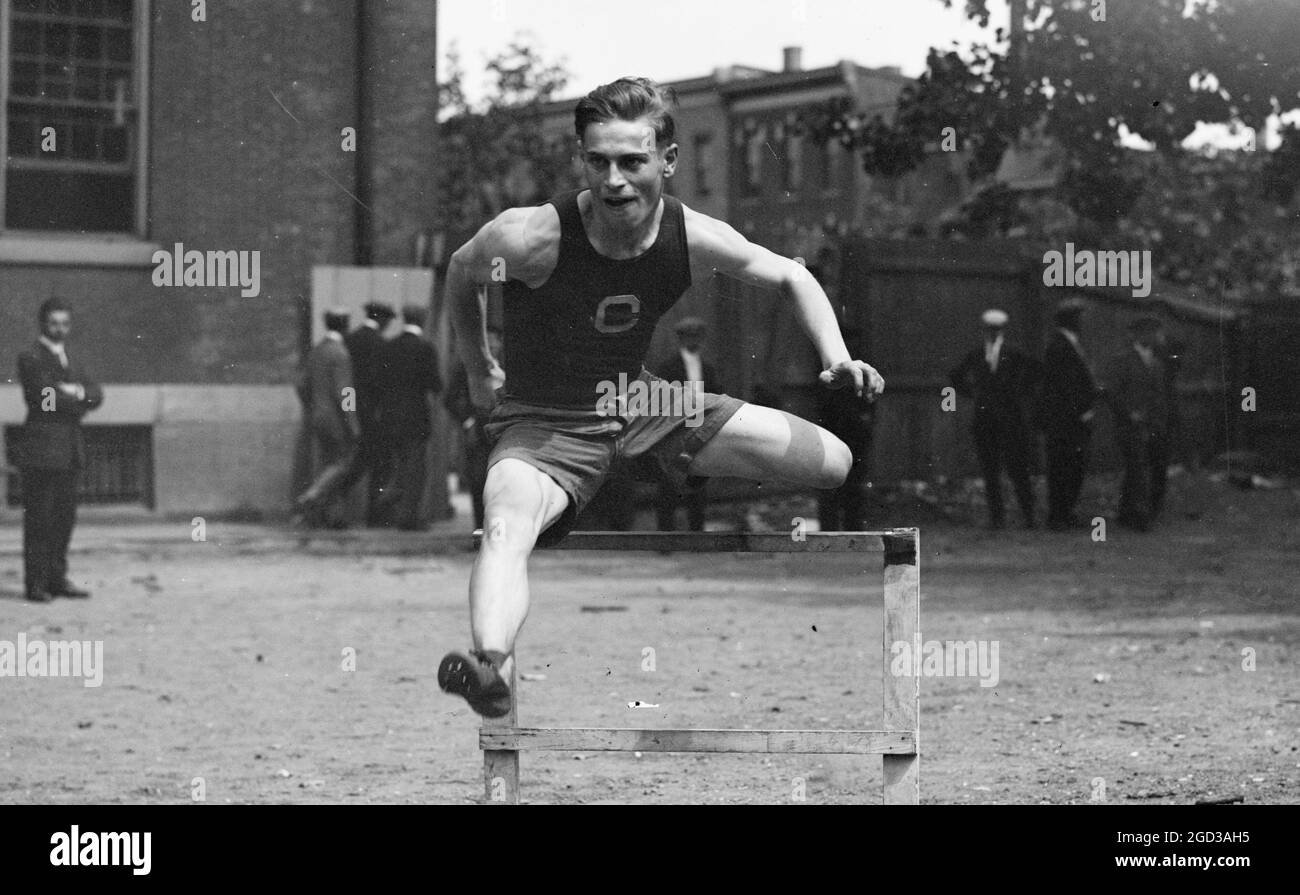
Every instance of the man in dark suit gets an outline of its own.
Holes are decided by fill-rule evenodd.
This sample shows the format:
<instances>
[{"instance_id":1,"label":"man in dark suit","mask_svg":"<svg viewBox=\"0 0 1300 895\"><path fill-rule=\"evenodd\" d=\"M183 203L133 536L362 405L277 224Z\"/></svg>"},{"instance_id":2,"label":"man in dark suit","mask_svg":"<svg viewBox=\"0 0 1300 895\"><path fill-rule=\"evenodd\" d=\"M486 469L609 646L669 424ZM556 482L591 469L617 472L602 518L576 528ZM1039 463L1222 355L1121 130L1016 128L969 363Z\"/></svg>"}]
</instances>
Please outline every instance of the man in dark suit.
<instances>
[{"instance_id":1,"label":"man in dark suit","mask_svg":"<svg viewBox=\"0 0 1300 895\"><path fill-rule=\"evenodd\" d=\"M1112 359L1104 379L1105 395L1115 415L1117 435L1125 467L1117 522L1123 527L1146 532L1159 512L1165 491L1169 452L1170 386L1159 347L1161 324L1158 318L1146 316L1131 323L1132 344Z\"/></svg>"},{"instance_id":2,"label":"man in dark suit","mask_svg":"<svg viewBox=\"0 0 1300 895\"><path fill-rule=\"evenodd\" d=\"M975 403L973 430L976 449L984 480L992 528L1002 528L1005 520L1000 471L1005 467L1012 481L1026 529L1034 526L1034 500L1029 478L1029 465L1032 437L1026 406L1030 406L1041 377L1041 366L1029 356L1005 343L1004 331L1009 319L1004 311L991 309L982 314L984 338L982 347L974 350L950 374L950 380L958 395L972 397Z\"/></svg>"},{"instance_id":3,"label":"man in dark suit","mask_svg":"<svg viewBox=\"0 0 1300 895\"><path fill-rule=\"evenodd\" d=\"M678 350L671 355L663 358L650 367L651 372L663 379L680 383L699 382L700 386L687 386L699 389L701 407L703 391L717 393L720 388L714 368L703 360L702 351L707 325L701 318L689 316L681 319L673 328L678 340ZM707 508L707 486L705 481L688 483L684 492L680 493L667 476L656 470L658 480L655 503L658 529L662 531L676 531L677 509L682 502L686 505L688 526L690 531L703 531Z\"/></svg>"},{"instance_id":4,"label":"man in dark suit","mask_svg":"<svg viewBox=\"0 0 1300 895\"><path fill-rule=\"evenodd\" d=\"M1045 434L1048 495L1048 527L1053 530L1064 530L1074 526L1073 511L1081 491L1085 474L1098 390L1080 339L1083 304L1070 300L1056 310L1054 317L1057 329L1050 337L1045 351L1043 389L1039 405L1038 421Z\"/></svg>"},{"instance_id":5,"label":"man in dark suit","mask_svg":"<svg viewBox=\"0 0 1300 895\"><path fill-rule=\"evenodd\" d=\"M331 505L342 490L339 486L351 469L360 433L352 365L344 340L349 318L347 311L331 311L324 314L325 336L309 353L299 388L299 393L322 467L321 472L297 501L310 522L331 527L345 527L346 519L331 515Z\"/></svg>"},{"instance_id":6,"label":"man in dark suit","mask_svg":"<svg viewBox=\"0 0 1300 895\"><path fill-rule=\"evenodd\" d=\"M39 307L38 319L42 333L36 343L18 357L18 374L28 412L20 446L19 465L21 470L24 511L24 554L26 599L46 603L56 596L84 598L90 594L72 584L67 577L67 552L75 522L78 485L86 460L80 419L103 402L103 392L69 356L65 344L71 329L71 309L59 299L50 298Z\"/></svg>"},{"instance_id":7,"label":"man in dark suit","mask_svg":"<svg viewBox=\"0 0 1300 895\"><path fill-rule=\"evenodd\" d=\"M365 304L366 320L343 339L352 363L354 385L357 390L357 417L360 428L360 435L354 462L343 487L348 488L363 475L368 475L367 496L367 525L376 526L379 521L380 494L392 475L390 446L383 444L379 418L382 394L386 388L387 372L383 356L388 342L382 334L396 315L392 307L384 303L373 302Z\"/></svg>"},{"instance_id":8,"label":"man in dark suit","mask_svg":"<svg viewBox=\"0 0 1300 895\"><path fill-rule=\"evenodd\" d=\"M426 445L432 433L432 420L429 400L444 391L438 359L433 345L424 337L425 309L419 306L407 306L402 310L403 331L387 345L379 358L387 366L385 387L379 397L379 420L380 442L390 453L393 475L380 500L380 518L404 530L417 530L426 526L419 513L427 479Z\"/></svg>"}]
</instances>

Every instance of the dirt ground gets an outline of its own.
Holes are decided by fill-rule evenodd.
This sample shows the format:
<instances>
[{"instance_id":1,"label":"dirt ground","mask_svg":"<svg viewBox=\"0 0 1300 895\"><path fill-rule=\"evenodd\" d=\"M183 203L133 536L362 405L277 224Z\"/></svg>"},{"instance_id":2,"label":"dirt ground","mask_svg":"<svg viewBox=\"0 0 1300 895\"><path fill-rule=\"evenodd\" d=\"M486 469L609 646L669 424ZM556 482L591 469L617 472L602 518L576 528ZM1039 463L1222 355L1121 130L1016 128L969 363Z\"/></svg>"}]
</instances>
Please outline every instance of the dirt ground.
<instances>
[{"instance_id":1,"label":"dirt ground","mask_svg":"<svg viewBox=\"0 0 1300 895\"><path fill-rule=\"evenodd\" d=\"M0 803L189 803L200 779L208 803L471 803L482 795L476 719L462 702L437 692L435 666L446 649L466 646L468 556L361 556L225 545L215 524L206 543L192 543L183 527L175 545L74 555L74 571L97 592L90 601L22 602L15 557L0 563L0 639L103 640L104 680L96 689L74 679L0 677ZM923 639L999 642L998 684L986 688L976 676L922 679L921 799L928 803L1182 803L1239 796L1247 803L1300 803L1300 495L1293 489L1245 492L1187 475L1175 481L1165 525L1150 534L1028 531L997 532L944 520L922 526ZM551 552L533 559L533 610L518 652L522 672L542 678L521 683L521 724L543 726L880 727L881 625L879 557L717 556ZM522 796L532 803L878 803L881 774L877 757L532 753L524 755ZM654 671L642 670L646 647L654 649ZM879 527L910 523L900 510Z\"/></svg>"}]
</instances>

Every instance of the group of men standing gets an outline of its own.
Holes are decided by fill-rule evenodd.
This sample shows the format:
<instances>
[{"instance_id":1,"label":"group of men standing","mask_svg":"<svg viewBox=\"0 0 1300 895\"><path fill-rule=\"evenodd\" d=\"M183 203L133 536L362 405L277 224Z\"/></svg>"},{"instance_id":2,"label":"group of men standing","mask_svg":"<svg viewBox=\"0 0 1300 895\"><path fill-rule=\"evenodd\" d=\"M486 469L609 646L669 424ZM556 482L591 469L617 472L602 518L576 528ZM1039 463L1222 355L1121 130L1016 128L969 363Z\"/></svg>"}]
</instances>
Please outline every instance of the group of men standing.
<instances>
[{"instance_id":1,"label":"group of men standing","mask_svg":"<svg viewBox=\"0 0 1300 895\"><path fill-rule=\"evenodd\" d=\"M322 468L312 483L295 501L301 518L313 526L346 527L347 517L341 501L364 478L368 479L365 519L367 526L418 530L428 526L420 511L427 478L427 442L432 433L431 399L444 392L436 350L423 334L427 313L420 305L402 308L402 329L390 339L384 335L397 313L389 305L376 302L365 305L366 319L349 333L350 314L341 310L325 312L325 336L309 353L298 390Z\"/></svg>"},{"instance_id":2,"label":"group of men standing","mask_svg":"<svg viewBox=\"0 0 1300 895\"><path fill-rule=\"evenodd\" d=\"M1048 499L1048 528L1064 531L1080 524L1074 515L1084 481L1097 408L1107 404L1114 415L1116 435L1124 466L1117 522L1121 527L1148 531L1163 505L1174 413L1173 382L1178 355L1168 349L1159 318L1144 315L1129 325L1130 343L1110 359L1099 376L1081 340L1084 305L1066 301L1054 313L1054 328L1041 363L1005 342L1008 314L994 308L983 313L984 340L948 376L957 393L974 400L973 434L983 478L992 528L1006 524L1001 475L1004 468L1013 485L1026 529L1035 526L1035 502L1029 476L1034 427L1044 433Z\"/></svg>"}]
</instances>

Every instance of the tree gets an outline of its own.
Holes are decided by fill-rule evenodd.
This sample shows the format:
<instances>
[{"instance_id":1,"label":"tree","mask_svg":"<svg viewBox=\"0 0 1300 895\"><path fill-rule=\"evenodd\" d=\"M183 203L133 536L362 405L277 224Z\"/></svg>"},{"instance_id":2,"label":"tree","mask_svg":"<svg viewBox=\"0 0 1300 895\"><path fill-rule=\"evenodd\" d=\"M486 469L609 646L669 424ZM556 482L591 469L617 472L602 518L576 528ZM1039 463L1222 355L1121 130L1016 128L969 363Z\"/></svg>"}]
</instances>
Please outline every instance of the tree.
<instances>
[{"instance_id":1,"label":"tree","mask_svg":"<svg viewBox=\"0 0 1300 895\"><path fill-rule=\"evenodd\" d=\"M901 94L893 121L824 109L811 117L814 134L839 138L860 151L867 173L892 177L916 167L945 128L952 127L970 155L969 174L976 179L993 174L1008 147L1032 131L1053 140L1067 153L1061 197L1081 216L1112 228L1142 195L1143 168L1120 143L1126 132L1146 140L1163 156L1178 156L1181 142L1202 122L1233 122L1261 131L1268 117L1300 106L1300 22L1292 0L1148 0L1106 3L1101 0L1018 0L1012 6L1025 17L1013 23L1016 39L1004 50L977 43L967 53L930 51L926 72ZM966 14L986 25L990 16L986 0L966 0Z\"/></svg>"},{"instance_id":2,"label":"tree","mask_svg":"<svg viewBox=\"0 0 1300 895\"><path fill-rule=\"evenodd\" d=\"M573 139L546 135L542 125L542 108L566 87L569 75L562 62L550 62L518 35L507 47L485 63L485 71L490 74L491 89L483 101L475 105L467 99L464 88L465 72L455 44L448 50L448 75L438 89L441 145L436 222L457 243L507 207L536 203L567 185L571 178Z\"/></svg>"}]
</instances>

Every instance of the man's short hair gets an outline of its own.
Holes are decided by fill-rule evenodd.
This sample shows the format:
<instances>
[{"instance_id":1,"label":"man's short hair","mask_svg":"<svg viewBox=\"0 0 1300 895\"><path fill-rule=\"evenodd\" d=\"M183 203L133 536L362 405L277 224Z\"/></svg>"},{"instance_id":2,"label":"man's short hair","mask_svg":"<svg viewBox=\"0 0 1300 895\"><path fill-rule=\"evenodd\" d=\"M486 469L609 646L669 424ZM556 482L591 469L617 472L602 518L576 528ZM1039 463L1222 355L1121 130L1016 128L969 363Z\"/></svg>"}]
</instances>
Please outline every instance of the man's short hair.
<instances>
[{"instance_id":1,"label":"man's short hair","mask_svg":"<svg viewBox=\"0 0 1300 895\"><path fill-rule=\"evenodd\" d=\"M381 323L387 322L396 316L394 309L388 304L380 302L369 302L364 305L364 310L368 318Z\"/></svg>"},{"instance_id":2,"label":"man's short hair","mask_svg":"<svg viewBox=\"0 0 1300 895\"><path fill-rule=\"evenodd\" d=\"M336 309L324 312L324 325L327 330L338 332L346 332L350 319L350 314L347 310Z\"/></svg>"},{"instance_id":3,"label":"man's short hair","mask_svg":"<svg viewBox=\"0 0 1300 895\"><path fill-rule=\"evenodd\" d=\"M1072 299L1062 303L1054 311L1054 321L1058 326L1071 329L1078 329L1085 307L1082 302Z\"/></svg>"},{"instance_id":4,"label":"man's short hair","mask_svg":"<svg viewBox=\"0 0 1300 895\"><path fill-rule=\"evenodd\" d=\"M575 110L575 130L579 140L584 138L587 127L594 122L618 120L635 121L643 117L649 118L655 132L657 146L662 147L672 143L675 135L675 123L671 113L677 99L671 88L661 86L646 78L625 77L596 88L579 101Z\"/></svg>"},{"instance_id":5,"label":"man's short hair","mask_svg":"<svg viewBox=\"0 0 1300 895\"><path fill-rule=\"evenodd\" d=\"M52 297L47 299L39 306L38 313L38 324L43 326L50 314L60 311L71 313L71 308L62 298Z\"/></svg>"},{"instance_id":6,"label":"man's short hair","mask_svg":"<svg viewBox=\"0 0 1300 895\"><path fill-rule=\"evenodd\" d=\"M402 317L405 324L423 327L427 319L427 309L421 305L405 305L402 309Z\"/></svg>"}]
</instances>

